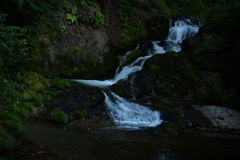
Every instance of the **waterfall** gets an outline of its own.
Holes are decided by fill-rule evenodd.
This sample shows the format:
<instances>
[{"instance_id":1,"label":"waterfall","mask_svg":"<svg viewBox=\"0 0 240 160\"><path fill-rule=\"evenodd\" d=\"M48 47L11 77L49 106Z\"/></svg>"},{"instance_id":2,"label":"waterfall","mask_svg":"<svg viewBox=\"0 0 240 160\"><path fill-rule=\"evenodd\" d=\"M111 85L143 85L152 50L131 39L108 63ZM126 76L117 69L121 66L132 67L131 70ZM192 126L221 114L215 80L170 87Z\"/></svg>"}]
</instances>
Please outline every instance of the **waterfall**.
<instances>
[{"instance_id":1,"label":"waterfall","mask_svg":"<svg viewBox=\"0 0 240 160\"><path fill-rule=\"evenodd\" d=\"M132 103L125 100L125 99L118 96L112 92L107 93L103 92L105 96L105 104L109 109L110 116L112 117L114 121L118 126L118 128L122 128L137 129L141 127L154 127L160 124L161 124L162 120L160 120L160 113L156 111L153 111L148 108L135 103Z\"/></svg>"},{"instance_id":2,"label":"waterfall","mask_svg":"<svg viewBox=\"0 0 240 160\"><path fill-rule=\"evenodd\" d=\"M141 70L146 60L150 58L155 54L163 54L167 52L173 51L177 52L181 51L181 45L183 40L190 37L194 36L198 31L199 27L191 23L190 20L179 20L173 23L175 24L169 28L169 35L165 41L152 41L152 48L148 52L148 56L140 57L130 64L122 68L122 69L119 73L119 66L117 69L115 75L112 79L106 80L100 81L102 80L73 80L87 85L103 88L110 86L114 84L120 80L127 80L129 76L136 72ZM111 92L107 93L103 92L105 96L105 104L109 111L111 117L116 124L121 128L130 128L135 129L141 127L154 127L161 124L162 120L160 120L160 112L150 110L150 109L135 103L131 103ZM128 51L120 62L121 65L133 51ZM138 45L135 50L136 50L140 47Z\"/></svg>"}]
</instances>

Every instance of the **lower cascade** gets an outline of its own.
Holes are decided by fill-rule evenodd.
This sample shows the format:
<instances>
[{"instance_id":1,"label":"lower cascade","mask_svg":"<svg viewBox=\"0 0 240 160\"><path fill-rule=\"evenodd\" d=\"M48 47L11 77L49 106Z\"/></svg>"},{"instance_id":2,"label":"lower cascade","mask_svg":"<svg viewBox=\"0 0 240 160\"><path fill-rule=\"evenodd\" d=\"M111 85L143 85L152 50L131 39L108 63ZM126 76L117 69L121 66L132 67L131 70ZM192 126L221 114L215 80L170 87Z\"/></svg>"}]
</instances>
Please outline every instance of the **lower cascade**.
<instances>
[{"instance_id":1,"label":"lower cascade","mask_svg":"<svg viewBox=\"0 0 240 160\"><path fill-rule=\"evenodd\" d=\"M103 92L105 96L105 105L109 108L110 112L110 115L118 126L118 128L124 128L137 129L141 127L155 127L163 122L160 119L160 112L156 111L153 111L146 107L142 106L138 104L129 102L122 98L112 92L107 93Z\"/></svg>"},{"instance_id":2,"label":"lower cascade","mask_svg":"<svg viewBox=\"0 0 240 160\"><path fill-rule=\"evenodd\" d=\"M199 26L193 24L188 19L175 21L173 26L170 26L169 31L169 35L165 41L151 41L152 47L147 52L149 56L140 57L130 64L124 67L120 70L118 66L116 73L113 79L106 80L100 81L102 80L72 80L88 85L103 88L110 86L116 83L120 80L132 80L129 77L134 75L134 73L141 70L146 60L150 58L156 54L162 54L173 51L177 52L181 51L181 44L184 39L192 37L198 32ZM152 110L148 108L135 103L131 103L120 97L114 93L110 92L103 92L105 96L105 105L109 110L110 116L119 128L138 129L142 127L155 127L162 123L162 121L160 118L160 112L156 111L152 111ZM120 63L121 65L133 51L130 51L125 54L125 56L121 59ZM135 50L137 50L139 46L137 46Z\"/></svg>"}]
</instances>

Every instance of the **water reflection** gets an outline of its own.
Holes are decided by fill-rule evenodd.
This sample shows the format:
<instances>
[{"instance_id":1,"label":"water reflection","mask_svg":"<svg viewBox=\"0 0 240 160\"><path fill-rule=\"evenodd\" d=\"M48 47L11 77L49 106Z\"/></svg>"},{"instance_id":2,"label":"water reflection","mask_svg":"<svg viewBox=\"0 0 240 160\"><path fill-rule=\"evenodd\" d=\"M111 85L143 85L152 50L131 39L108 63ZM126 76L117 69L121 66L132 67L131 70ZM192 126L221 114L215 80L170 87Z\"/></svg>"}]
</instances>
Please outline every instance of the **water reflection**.
<instances>
[{"instance_id":1,"label":"water reflection","mask_svg":"<svg viewBox=\"0 0 240 160\"><path fill-rule=\"evenodd\" d=\"M15 149L9 153L3 153L7 156L12 156L7 159L28 160L44 159L83 160L161 160L212 160L216 159L220 160L235 159L240 156L240 136L235 135L231 136L223 134L189 131L185 131L179 136L165 138L159 135L154 135L148 130L132 131L111 129L110 125L108 130L106 125L92 124L78 124L62 126L44 122L38 123L35 122L26 124L25 132L21 139L17 142L19 143Z\"/></svg>"}]
</instances>

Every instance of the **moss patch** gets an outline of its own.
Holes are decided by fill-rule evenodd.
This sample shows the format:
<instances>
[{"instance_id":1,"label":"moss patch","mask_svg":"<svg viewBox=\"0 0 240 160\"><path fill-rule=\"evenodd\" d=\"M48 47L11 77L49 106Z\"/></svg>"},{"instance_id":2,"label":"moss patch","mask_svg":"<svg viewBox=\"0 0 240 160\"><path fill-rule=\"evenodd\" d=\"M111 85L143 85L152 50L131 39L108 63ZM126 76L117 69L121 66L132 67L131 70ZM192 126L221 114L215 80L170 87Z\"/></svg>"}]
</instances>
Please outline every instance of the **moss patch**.
<instances>
[{"instance_id":1,"label":"moss patch","mask_svg":"<svg viewBox=\"0 0 240 160\"><path fill-rule=\"evenodd\" d=\"M37 74L39 73L28 71L30 72L26 72L25 74L27 78L26 81L35 92L40 92L45 90L49 88L50 87L50 83L49 82L46 78L41 75Z\"/></svg>"}]
</instances>

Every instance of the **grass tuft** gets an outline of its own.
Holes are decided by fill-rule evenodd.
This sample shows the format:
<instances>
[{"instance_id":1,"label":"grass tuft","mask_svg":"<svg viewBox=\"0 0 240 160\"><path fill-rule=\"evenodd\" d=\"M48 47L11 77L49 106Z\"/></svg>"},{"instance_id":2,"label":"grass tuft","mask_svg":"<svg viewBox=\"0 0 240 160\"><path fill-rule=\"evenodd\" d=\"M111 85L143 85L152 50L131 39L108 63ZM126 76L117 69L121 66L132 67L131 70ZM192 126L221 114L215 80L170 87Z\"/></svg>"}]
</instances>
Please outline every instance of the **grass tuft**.
<instances>
[{"instance_id":1,"label":"grass tuft","mask_svg":"<svg viewBox=\"0 0 240 160\"><path fill-rule=\"evenodd\" d=\"M0 150L11 150L9 149L13 148L15 139L14 138L14 137L5 131L1 130L1 127L0 130Z\"/></svg>"},{"instance_id":2,"label":"grass tuft","mask_svg":"<svg viewBox=\"0 0 240 160\"><path fill-rule=\"evenodd\" d=\"M51 112L51 117L53 121L63 123L67 123L68 121L68 117L64 112L60 111L60 109L59 108L55 108L54 111Z\"/></svg>"},{"instance_id":3,"label":"grass tuft","mask_svg":"<svg viewBox=\"0 0 240 160\"><path fill-rule=\"evenodd\" d=\"M76 117L77 118L81 118L87 115L87 111L85 110L81 110L83 111L75 111L74 113Z\"/></svg>"}]
</instances>

